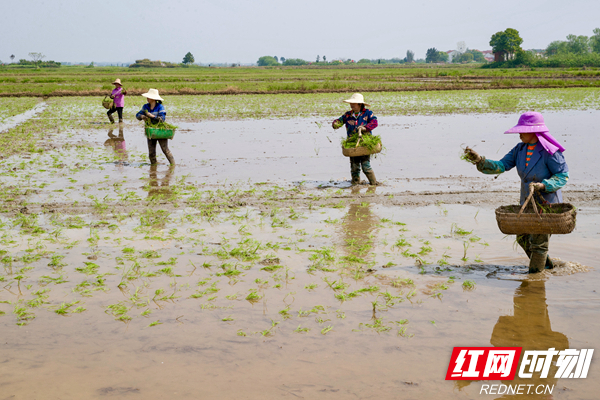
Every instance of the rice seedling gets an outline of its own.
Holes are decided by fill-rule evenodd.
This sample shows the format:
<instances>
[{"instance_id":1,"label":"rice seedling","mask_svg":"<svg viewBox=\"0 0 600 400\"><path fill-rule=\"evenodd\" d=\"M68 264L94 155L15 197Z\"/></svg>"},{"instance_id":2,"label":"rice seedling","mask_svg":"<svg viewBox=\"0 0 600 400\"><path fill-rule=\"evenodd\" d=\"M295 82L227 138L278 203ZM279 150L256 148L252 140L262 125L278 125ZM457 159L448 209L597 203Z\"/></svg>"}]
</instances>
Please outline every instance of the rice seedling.
<instances>
[{"instance_id":1,"label":"rice seedling","mask_svg":"<svg viewBox=\"0 0 600 400\"><path fill-rule=\"evenodd\" d=\"M331 325L329 325L325 327L321 330L321 334L324 335L326 335L328 333L332 330L333 330L333 326Z\"/></svg>"},{"instance_id":2,"label":"rice seedling","mask_svg":"<svg viewBox=\"0 0 600 400\"><path fill-rule=\"evenodd\" d=\"M476 285L474 281L470 280L465 280L462 284L463 290L471 290L475 289L475 285Z\"/></svg>"}]
</instances>

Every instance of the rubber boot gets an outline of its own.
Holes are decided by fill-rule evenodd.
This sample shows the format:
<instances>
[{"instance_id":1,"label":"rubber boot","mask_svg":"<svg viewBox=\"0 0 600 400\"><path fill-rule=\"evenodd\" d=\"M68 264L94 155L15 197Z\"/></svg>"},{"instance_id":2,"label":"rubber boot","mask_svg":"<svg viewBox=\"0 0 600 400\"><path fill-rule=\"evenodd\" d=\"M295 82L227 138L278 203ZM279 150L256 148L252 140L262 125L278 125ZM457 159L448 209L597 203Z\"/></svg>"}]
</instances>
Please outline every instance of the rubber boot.
<instances>
[{"instance_id":1,"label":"rubber boot","mask_svg":"<svg viewBox=\"0 0 600 400\"><path fill-rule=\"evenodd\" d=\"M111 123L114 124L115 122L115 121L112 115L108 115L108 117Z\"/></svg>"},{"instance_id":2,"label":"rubber boot","mask_svg":"<svg viewBox=\"0 0 600 400\"><path fill-rule=\"evenodd\" d=\"M118 124L122 124L123 123L123 119L121 117L118 122L120 123Z\"/></svg>"},{"instance_id":3,"label":"rubber boot","mask_svg":"<svg viewBox=\"0 0 600 400\"><path fill-rule=\"evenodd\" d=\"M171 152L169 151L168 150L165 154L168 160L171 165L175 165L175 160Z\"/></svg>"},{"instance_id":4,"label":"rubber boot","mask_svg":"<svg viewBox=\"0 0 600 400\"><path fill-rule=\"evenodd\" d=\"M365 174L369 180L369 184L374 186L375 185L379 184L378 183L376 180L376 178L373 170L372 170L365 172Z\"/></svg>"},{"instance_id":5,"label":"rubber boot","mask_svg":"<svg viewBox=\"0 0 600 400\"><path fill-rule=\"evenodd\" d=\"M547 257L547 254L541 254L533 252L531 255L529 267L529 273L537 273L541 272L545 269L545 265Z\"/></svg>"},{"instance_id":6,"label":"rubber boot","mask_svg":"<svg viewBox=\"0 0 600 400\"><path fill-rule=\"evenodd\" d=\"M357 176L352 176L351 184L354 185L359 185L360 183L360 177L359 175Z\"/></svg>"},{"instance_id":7,"label":"rubber boot","mask_svg":"<svg viewBox=\"0 0 600 400\"><path fill-rule=\"evenodd\" d=\"M149 158L150 160L150 164L152 165L156 165L157 163L157 159L155 154L154 156L150 156Z\"/></svg>"}]
</instances>

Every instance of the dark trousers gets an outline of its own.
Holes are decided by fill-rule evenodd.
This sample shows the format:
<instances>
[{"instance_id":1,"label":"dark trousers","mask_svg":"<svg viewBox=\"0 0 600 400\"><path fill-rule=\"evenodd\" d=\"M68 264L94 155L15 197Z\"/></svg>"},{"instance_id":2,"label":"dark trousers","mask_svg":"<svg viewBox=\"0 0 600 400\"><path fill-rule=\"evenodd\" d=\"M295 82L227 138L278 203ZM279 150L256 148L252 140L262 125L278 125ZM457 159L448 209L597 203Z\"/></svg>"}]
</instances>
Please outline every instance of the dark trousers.
<instances>
[{"instance_id":1,"label":"dark trousers","mask_svg":"<svg viewBox=\"0 0 600 400\"><path fill-rule=\"evenodd\" d=\"M370 155L364 155L366 156L350 157L351 173L352 178L358 178L360 175L361 167L365 174L372 170L370 163Z\"/></svg>"},{"instance_id":2,"label":"dark trousers","mask_svg":"<svg viewBox=\"0 0 600 400\"><path fill-rule=\"evenodd\" d=\"M107 111L107 115L110 116L115 112L119 113L118 114L119 120L122 120L123 118L123 107L114 107L114 106L109 110Z\"/></svg>"},{"instance_id":3,"label":"dark trousers","mask_svg":"<svg viewBox=\"0 0 600 400\"><path fill-rule=\"evenodd\" d=\"M165 155L171 164L176 164L173 156L169 149L168 144L168 139L147 139L149 153L150 163L153 164L157 164L156 157L156 147L157 141L160 145L162 151Z\"/></svg>"}]
</instances>

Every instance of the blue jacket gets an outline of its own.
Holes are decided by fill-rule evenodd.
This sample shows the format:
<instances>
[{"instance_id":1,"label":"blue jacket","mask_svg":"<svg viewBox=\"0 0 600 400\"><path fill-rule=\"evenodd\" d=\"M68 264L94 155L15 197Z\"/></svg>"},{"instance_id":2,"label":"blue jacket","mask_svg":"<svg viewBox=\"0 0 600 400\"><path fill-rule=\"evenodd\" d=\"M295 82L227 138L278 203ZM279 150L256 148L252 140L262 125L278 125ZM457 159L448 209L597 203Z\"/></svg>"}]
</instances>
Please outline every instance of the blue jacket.
<instances>
[{"instance_id":1,"label":"blue jacket","mask_svg":"<svg viewBox=\"0 0 600 400\"><path fill-rule=\"evenodd\" d=\"M136 117L139 121L144 114L145 116L145 111L150 112L154 116L151 123L155 124L161 121L165 122L166 118L166 110L164 106L160 103L156 103L155 107L152 111L150 108L150 104L146 102L143 106L141 110L136 114Z\"/></svg>"},{"instance_id":2,"label":"blue jacket","mask_svg":"<svg viewBox=\"0 0 600 400\"><path fill-rule=\"evenodd\" d=\"M565 185L569 177L567 164L561 151L557 151L551 156L544 148L538 141L527 167L526 162L527 143L519 143L499 161L494 161L485 159L476 167L482 172L488 174L497 174L502 173L516 167L517 172L521 179L521 184L520 203L524 203L529 194L529 183L534 182L541 182L546 186L546 190L540 193L536 193L535 197L539 204L558 203L562 202L562 194L560 189Z\"/></svg>"},{"instance_id":3,"label":"blue jacket","mask_svg":"<svg viewBox=\"0 0 600 400\"><path fill-rule=\"evenodd\" d=\"M364 126L370 132L378 126L377 118L370 109L365 109L361 111L357 118L355 117L351 110L347 112L339 118L337 120L345 124L347 132L347 136L349 137L356 132L356 129L360 126Z\"/></svg>"}]
</instances>

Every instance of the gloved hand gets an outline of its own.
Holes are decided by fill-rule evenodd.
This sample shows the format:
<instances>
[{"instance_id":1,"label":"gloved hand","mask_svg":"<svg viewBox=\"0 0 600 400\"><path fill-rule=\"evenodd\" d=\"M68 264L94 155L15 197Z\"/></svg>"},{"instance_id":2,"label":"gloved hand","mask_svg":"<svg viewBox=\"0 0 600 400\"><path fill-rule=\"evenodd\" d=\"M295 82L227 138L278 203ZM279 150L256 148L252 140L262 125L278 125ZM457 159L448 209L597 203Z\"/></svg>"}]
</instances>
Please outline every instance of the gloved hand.
<instances>
[{"instance_id":1,"label":"gloved hand","mask_svg":"<svg viewBox=\"0 0 600 400\"><path fill-rule=\"evenodd\" d=\"M337 119L332 122L332 128L335 129L339 129L342 125L343 127L343 123Z\"/></svg>"},{"instance_id":2,"label":"gloved hand","mask_svg":"<svg viewBox=\"0 0 600 400\"><path fill-rule=\"evenodd\" d=\"M534 190L539 192L541 191L545 191L546 188L544 184L540 182L532 182L531 184L530 182L530 187L533 187Z\"/></svg>"},{"instance_id":3,"label":"gloved hand","mask_svg":"<svg viewBox=\"0 0 600 400\"><path fill-rule=\"evenodd\" d=\"M479 163L482 159L482 157L476 152L472 149L468 147L466 147L464 151L464 153L470 162L474 163L475 164Z\"/></svg>"}]
</instances>

